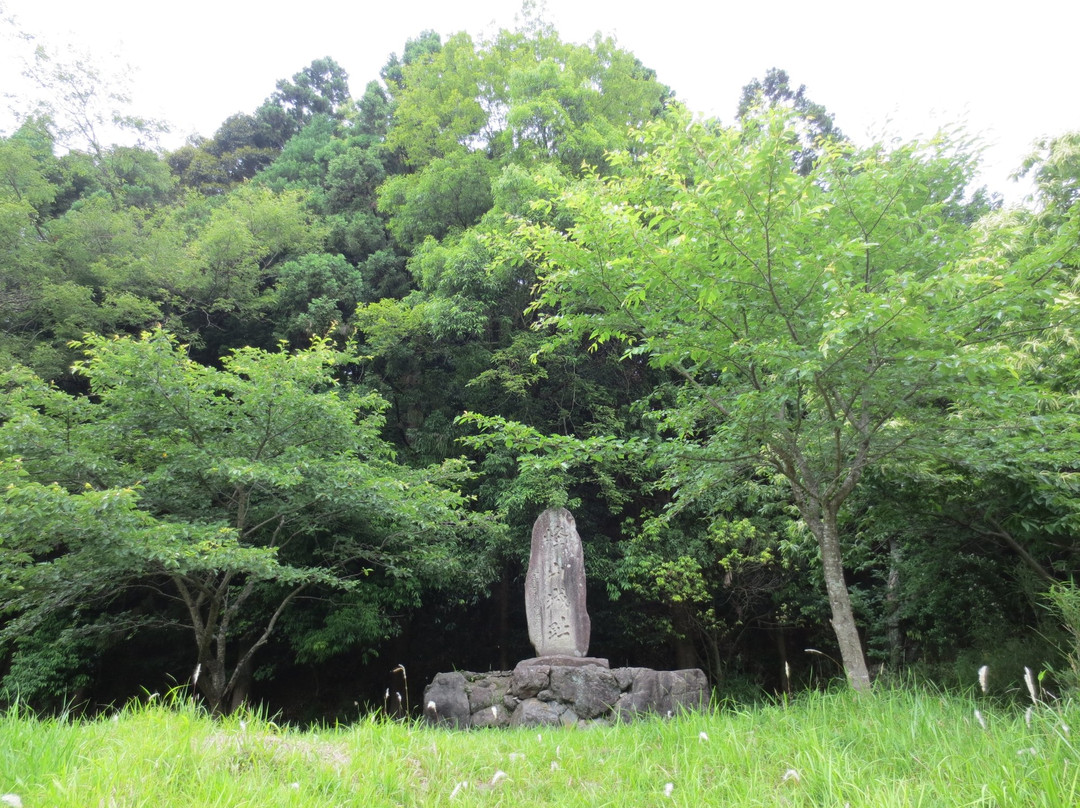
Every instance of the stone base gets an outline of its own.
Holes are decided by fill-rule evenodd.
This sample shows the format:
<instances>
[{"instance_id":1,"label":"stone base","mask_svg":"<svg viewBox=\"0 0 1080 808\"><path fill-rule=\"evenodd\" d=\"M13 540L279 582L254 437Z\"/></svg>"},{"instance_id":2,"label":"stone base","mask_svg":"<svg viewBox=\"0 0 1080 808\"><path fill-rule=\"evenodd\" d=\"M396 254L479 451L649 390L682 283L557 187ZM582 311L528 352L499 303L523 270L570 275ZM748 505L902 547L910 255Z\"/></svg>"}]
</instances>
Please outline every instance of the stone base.
<instances>
[{"instance_id":1,"label":"stone base","mask_svg":"<svg viewBox=\"0 0 1080 808\"><path fill-rule=\"evenodd\" d=\"M609 668L606 660L570 657L542 657L522 661L511 671L481 673L467 672L439 673L425 691L425 715L429 721L458 727L559 726L607 725L647 715L671 716L683 711L704 709L708 705L709 691L705 674L699 669L661 671L645 668Z\"/></svg>"},{"instance_id":2,"label":"stone base","mask_svg":"<svg viewBox=\"0 0 1080 808\"><path fill-rule=\"evenodd\" d=\"M580 657L565 655L549 655L522 660L515 667L515 671L519 668L545 665L553 667L581 667L592 665L607 669L610 665L607 659L592 657Z\"/></svg>"}]
</instances>

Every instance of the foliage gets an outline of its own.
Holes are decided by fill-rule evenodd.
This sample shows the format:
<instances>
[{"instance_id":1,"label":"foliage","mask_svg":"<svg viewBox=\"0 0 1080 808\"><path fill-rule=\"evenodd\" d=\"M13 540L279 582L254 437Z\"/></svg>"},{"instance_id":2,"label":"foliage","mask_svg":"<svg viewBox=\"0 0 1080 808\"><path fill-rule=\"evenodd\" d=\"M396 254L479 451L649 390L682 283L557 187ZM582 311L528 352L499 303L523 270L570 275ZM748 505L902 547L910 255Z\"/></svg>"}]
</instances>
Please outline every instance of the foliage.
<instances>
[{"instance_id":1,"label":"foliage","mask_svg":"<svg viewBox=\"0 0 1080 808\"><path fill-rule=\"evenodd\" d=\"M1017 173L1020 177L1031 176L1035 184L1040 202L1045 213L1060 219L1065 217L1073 206L1080 200L1080 131L1073 131L1054 138L1042 138L1035 142L1035 149L1024 161Z\"/></svg>"},{"instance_id":2,"label":"foliage","mask_svg":"<svg viewBox=\"0 0 1080 808\"><path fill-rule=\"evenodd\" d=\"M769 109L784 108L791 110L797 115L797 129L792 157L798 173L806 175L813 169L813 165L828 145L844 139L843 135L835 125L833 117L824 106L809 99L806 95L806 88L804 84L793 90L787 72L774 67L769 69L763 80L754 79L743 88L738 107L737 117L745 128L759 118L766 117Z\"/></svg>"},{"instance_id":3,"label":"foliage","mask_svg":"<svg viewBox=\"0 0 1080 808\"><path fill-rule=\"evenodd\" d=\"M184 347L162 330L133 339L88 338L79 372L88 378L93 399L69 397L17 371L6 374L9 399L1 428L6 488L1 545L12 567L4 586L3 609L12 616L3 633L9 641L56 615L79 626L101 610L123 609L123 593L139 586L155 593L155 620L166 625L179 621L191 631L202 675L200 686L214 710L222 708L250 670L252 656L266 642L284 610L304 588L347 594L369 575L386 580L384 596L390 603L413 602L428 581L442 587L457 579L455 546L470 525L463 499L452 488L466 478L465 467L453 461L422 471L394 464L391 448L380 439L382 404L376 396L338 389L331 372L351 359L318 339L296 354L242 348L224 359L221 371L199 366L186 357ZM359 644L373 639L354 633L342 641Z\"/></svg>"},{"instance_id":4,"label":"foliage","mask_svg":"<svg viewBox=\"0 0 1080 808\"><path fill-rule=\"evenodd\" d=\"M281 148L316 116L338 116L343 105L349 100L348 75L336 61L329 57L324 57L313 62L289 80L284 79L277 81L275 91L256 112L256 117L267 122L276 136L276 145Z\"/></svg>"},{"instance_id":5,"label":"foliage","mask_svg":"<svg viewBox=\"0 0 1080 808\"><path fill-rule=\"evenodd\" d=\"M780 691L811 667L800 649L827 646L830 606L820 541L834 537L859 641L874 662L951 669L1056 636L1044 617L1045 590L1078 572L1076 268L1080 233L1075 132L1042 139L1019 170L1036 188L1028 206L1005 209L983 191L965 190L975 154L964 136L860 146L843 138L826 108L777 68L745 86L734 128L689 119L650 69L607 37L568 43L529 6L517 28L483 35L420 33L353 99L343 69L329 56L274 84L265 102L168 154L152 149L157 124L131 114L122 82L84 57L41 50L29 67L39 92L19 102L20 128L0 140L0 368L7 368L2 435L21 442L2 472L20 495L5 505L43 533L6 525L4 587L27 577L26 598L56 596L53 612L19 611L0 665L8 687L43 702L77 692L108 700L100 665L120 661L119 694L155 675L189 676L167 633L192 620L170 572L145 547L175 547L193 577L232 570L230 605L256 580L226 632L238 699L249 675L286 693L292 676L319 676L326 693L369 687L382 694L375 654L422 648L428 665L493 664L525 644L519 593L529 525L546 504L571 504L585 540L596 643L639 664L705 666L717 682L743 676ZM308 441L261 466L237 440L260 422L245 407L257 378L282 401L328 418ZM258 499L260 513L294 503L309 525L286 542L238 528L236 485ZM402 528L421 478L445 493L453 527ZM332 512L328 494L361 443L355 474L375 475L369 499ZM123 363L156 370L200 415L182 424L141 376L118 373ZM322 382L277 389L311 353L334 357ZM236 666L283 602L314 575L281 613L251 672ZM134 360L143 330L159 335L157 360ZM116 371L107 385L82 358L88 348ZM214 439L181 452L195 423ZM468 513L497 512L500 529ZM451 459L465 449L477 475ZM331 402L357 411L348 426ZM355 659L356 678L333 673Z\"/></svg>"},{"instance_id":6,"label":"foliage","mask_svg":"<svg viewBox=\"0 0 1080 808\"><path fill-rule=\"evenodd\" d=\"M237 113L226 119L210 139L197 136L167 156L168 165L182 185L207 195L222 195L274 163L292 138L318 118L343 118L343 107L349 98L347 73L333 59L326 57L315 61L291 78L278 80L274 93L253 113Z\"/></svg>"},{"instance_id":7,"label":"foliage","mask_svg":"<svg viewBox=\"0 0 1080 808\"><path fill-rule=\"evenodd\" d=\"M127 70L106 72L86 53L60 53L45 44L38 44L23 74L36 87L37 101L31 108L16 111L24 121L39 121L45 126L51 138L68 149L85 157L103 188L115 198L122 199L129 191L132 158L151 155L144 148L168 127L161 122L139 116L130 111L131 100L128 94L129 76ZM118 136L129 139L128 145L109 147L105 138ZM152 171L156 170L156 159L141 161ZM162 172L157 172L159 182L167 182Z\"/></svg>"},{"instance_id":8,"label":"foliage","mask_svg":"<svg viewBox=\"0 0 1080 808\"><path fill-rule=\"evenodd\" d=\"M300 731L246 711L219 721L208 720L182 693L151 697L96 720L40 719L12 709L0 718L0 767L11 775L4 787L26 804L48 804L62 808L111 799L175 806L211 801L275 805L377 803L390 796L405 804L485 804L493 800L532 805L629 805L667 801L690 805L715 801L742 806L863 804L895 808L922 805L1020 804L1046 807L1076 804L1080 791L1074 772L1077 752L1068 727L1077 724L1077 707L1067 702L1058 711L1039 706L1026 724L1022 713L969 697L912 689L879 692L858 700L842 694L809 694L787 702L755 706L727 704L723 710L578 732L529 729L464 733L376 719Z\"/></svg>"},{"instance_id":9,"label":"foliage","mask_svg":"<svg viewBox=\"0 0 1080 808\"><path fill-rule=\"evenodd\" d=\"M709 129L675 116L644 130L644 154L617 158L627 175L603 181L589 179L561 199L576 223L567 234L545 225L522 225L522 244L546 266L538 308L549 313L546 321L601 346L611 341L686 380L678 405L663 413L664 428L685 454L707 462L760 464L788 481L800 515L819 543L838 642L854 686L866 688L868 680L843 571L838 514L867 469L894 455L912 456L936 446L958 402L977 408L983 401L1031 412L1009 361L1011 325L1021 315L1032 329L1046 329L1074 316L1071 298L1058 295L1043 268L1053 255L1034 256L999 273L986 273L978 255L968 257L962 223L948 215L970 172L970 158L946 139L892 149L831 147L808 175L792 170L786 156L795 135L789 112L766 114L750 131ZM676 488L682 482L675 467L668 481Z\"/></svg>"},{"instance_id":10,"label":"foliage","mask_svg":"<svg viewBox=\"0 0 1080 808\"><path fill-rule=\"evenodd\" d=\"M1065 651L1064 655L1070 669L1059 677L1071 693L1075 693L1080 685L1080 592L1072 581L1056 583L1047 590L1046 597L1049 606L1057 619L1061 621L1068 637L1070 645Z\"/></svg>"}]
</instances>

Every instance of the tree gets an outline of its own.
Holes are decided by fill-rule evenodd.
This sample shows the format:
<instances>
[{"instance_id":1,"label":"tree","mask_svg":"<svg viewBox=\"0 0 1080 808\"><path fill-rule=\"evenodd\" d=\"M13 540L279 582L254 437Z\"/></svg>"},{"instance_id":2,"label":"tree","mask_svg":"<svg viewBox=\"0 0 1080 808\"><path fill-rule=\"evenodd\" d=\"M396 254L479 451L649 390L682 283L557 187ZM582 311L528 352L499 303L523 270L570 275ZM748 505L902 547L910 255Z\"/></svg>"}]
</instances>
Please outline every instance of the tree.
<instances>
[{"instance_id":1,"label":"tree","mask_svg":"<svg viewBox=\"0 0 1080 808\"><path fill-rule=\"evenodd\" d=\"M492 206L491 182L495 164L480 153L455 153L445 158L434 159L418 174L393 176L379 187L379 210L389 217L388 226L399 244L413 249L428 237L441 238L449 232L463 230L476 223Z\"/></svg>"},{"instance_id":2,"label":"tree","mask_svg":"<svg viewBox=\"0 0 1080 808\"><path fill-rule=\"evenodd\" d=\"M381 77L394 95L406 85L405 68L410 65L431 59L442 47L441 37L433 30L428 29L422 32L415 38L408 39L405 45L402 56L400 58L393 52L380 72Z\"/></svg>"},{"instance_id":3,"label":"tree","mask_svg":"<svg viewBox=\"0 0 1080 808\"><path fill-rule=\"evenodd\" d=\"M124 174L130 171L133 153L146 151L145 147L154 143L157 135L167 131L167 126L161 122L134 115L129 111L131 100L127 92L128 79L127 70L107 75L88 54L75 54L73 58L64 59L53 49L39 43L24 73L42 94L33 110L19 112L24 120L35 118L45 121L52 136L58 144L85 155L93 168L102 187L116 198L120 198L132 178ZM117 137L129 140L127 153L109 147L106 137ZM150 167L157 183L165 181L155 167Z\"/></svg>"},{"instance_id":4,"label":"tree","mask_svg":"<svg viewBox=\"0 0 1080 808\"><path fill-rule=\"evenodd\" d=\"M342 330L347 329L353 313L363 297L364 280L360 272L339 255L312 253L286 263L281 268L278 282L270 296L272 300L269 313L274 322L277 337L294 345L304 344L313 337L329 334L335 326Z\"/></svg>"},{"instance_id":5,"label":"tree","mask_svg":"<svg viewBox=\"0 0 1080 808\"><path fill-rule=\"evenodd\" d=\"M1055 138L1040 138L1034 145L1034 150L1025 160L1017 173L1018 177L1031 176L1036 188L1038 201L1045 216L1061 220L1080 199L1080 131L1071 131Z\"/></svg>"},{"instance_id":6,"label":"tree","mask_svg":"<svg viewBox=\"0 0 1080 808\"><path fill-rule=\"evenodd\" d=\"M476 43L466 34L453 35L440 49L401 67L401 79L394 87L394 120L387 137L388 146L401 152L407 165L418 171L437 158L449 158L462 151L484 151L499 160L532 163L541 160L560 163L568 173L579 173L583 164L598 165L604 162L605 150L623 147L629 128L652 118L662 110L672 94L640 61L600 36L586 46L563 42L551 27L541 24L528 31L501 31L490 41Z\"/></svg>"},{"instance_id":7,"label":"tree","mask_svg":"<svg viewBox=\"0 0 1080 808\"><path fill-rule=\"evenodd\" d=\"M408 166L419 169L435 159L468 150L470 145L480 142L488 117L483 105L481 59L471 37L463 32L453 36L439 48L402 67L402 79L391 87L395 103L393 123L387 138L387 146L392 150L400 150Z\"/></svg>"},{"instance_id":8,"label":"tree","mask_svg":"<svg viewBox=\"0 0 1080 808\"><path fill-rule=\"evenodd\" d=\"M382 303L359 315L361 330L378 359L393 357L394 373L386 372L387 389L400 410L418 414L402 421L424 420L418 413L439 414L429 422L447 426L476 396L479 382L466 391L472 377L488 369L494 354L515 365L535 349L524 312L535 277L527 262L496 262L487 240L500 240L507 214L550 192L547 182L580 172L583 159L602 159L606 149L627 146L630 129L661 109L670 92L641 63L606 39L579 46L562 42L550 27L539 25L524 33L503 31L490 41L477 43L464 34L452 36L441 48L433 35L407 45L404 63L393 62L386 74L395 106L385 148L397 150L410 173L391 175L378 189L379 209L389 216L389 228L400 244L413 252L408 268L418 289L397 305ZM581 382L579 367L601 368L606 362L560 356L557 363L571 379L554 370L531 394L544 402L583 401L573 385ZM515 397L525 395L520 381L512 381ZM534 182L533 174L544 174L545 183ZM590 383L601 398L607 395Z\"/></svg>"},{"instance_id":9,"label":"tree","mask_svg":"<svg viewBox=\"0 0 1080 808\"><path fill-rule=\"evenodd\" d=\"M184 285L177 284L172 291L177 296L184 296L189 310L199 311L210 323L216 312L244 312L250 317L259 311L260 295L274 284L278 266L289 258L311 252L320 245L324 235L304 206L302 193L288 190L277 195L265 187L245 185L230 193L223 203L213 209L208 219L190 245L195 270Z\"/></svg>"},{"instance_id":10,"label":"tree","mask_svg":"<svg viewBox=\"0 0 1080 808\"><path fill-rule=\"evenodd\" d=\"M48 237L45 227L45 212L55 199L56 189L46 175L46 164L51 156L51 139L45 136L45 148L35 148L36 134L45 134L25 124L14 136L0 140L0 250L5 255L0 270L0 331L6 335L19 328L40 297L37 269Z\"/></svg>"},{"instance_id":11,"label":"tree","mask_svg":"<svg viewBox=\"0 0 1080 808\"><path fill-rule=\"evenodd\" d=\"M86 155L70 152L58 159L52 153L54 142L43 121L28 121L11 137L0 141L0 247L5 255L0 267L0 288L4 304L0 322L0 350L52 380L68 376L73 354L65 345L89 331L137 331L165 318L161 306L151 299L181 271L185 260L171 233L157 226L172 188L167 169L151 151L117 146L101 151L117 181L112 195L104 192Z\"/></svg>"},{"instance_id":12,"label":"tree","mask_svg":"<svg viewBox=\"0 0 1080 808\"><path fill-rule=\"evenodd\" d=\"M225 710L244 694L258 650L266 644L285 610L304 592L321 595L346 612L360 600L375 604L377 630L385 630L387 615L378 613L380 602L413 603L425 587L474 581L480 573L458 569L457 545L473 528L457 486L468 476L456 460L418 471L395 463L391 447L381 439L383 401L336 385L333 371L354 359L319 340L297 354L241 349L224 358L221 371L194 364L176 339L159 330L135 339L88 337L79 371L88 378L93 398L67 396L19 369L6 372L0 441L4 494L0 503L1 611L10 619L0 634L0 642L16 642L52 619L84 631L95 622L130 628L184 626L192 642L196 684L214 711ZM377 638L356 627L329 633L336 644L321 643L322 655ZM134 591L148 591L152 610L124 599Z\"/></svg>"},{"instance_id":13,"label":"tree","mask_svg":"<svg viewBox=\"0 0 1080 808\"><path fill-rule=\"evenodd\" d=\"M205 194L222 194L237 184L251 178L275 161L288 142L316 118L340 119L343 115L342 108L349 99L347 73L333 60L328 57L316 60L289 79L278 80L275 91L253 114L239 113L232 115L221 124L211 139L196 138L167 156L168 164L181 184Z\"/></svg>"},{"instance_id":14,"label":"tree","mask_svg":"<svg viewBox=\"0 0 1080 808\"><path fill-rule=\"evenodd\" d=\"M248 179L273 162L280 150L269 124L253 115L238 113L227 118L210 139L196 138L167 156L166 160L180 184L206 195L224 194L233 186Z\"/></svg>"},{"instance_id":15,"label":"tree","mask_svg":"<svg viewBox=\"0 0 1080 808\"><path fill-rule=\"evenodd\" d=\"M793 169L789 153L798 126L787 111L765 113L749 131L700 126L677 115L643 130L644 154L614 158L627 177L586 181L561 200L574 224L568 231L523 223L520 246L545 263L538 308L548 313L547 322L600 346L613 341L686 382L677 403L661 413L667 437L701 468L736 465L787 481L803 523L817 541L833 627L849 682L858 690L869 687L869 675L845 576L841 510L869 469L931 451L963 402L974 408L991 399L1017 402L1020 392L1009 367L1011 325L1022 310L1023 327L1038 330L1072 315L1070 300L1047 303L1046 254L992 273L966 251L969 240L962 223L947 216L970 176L972 160L945 139L893 148L830 147L805 175ZM678 487L679 467L672 467L668 482Z\"/></svg>"},{"instance_id":16,"label":"tree","mask_svg":"<svg viewBox=\"0 0 1080 808\"><path fill-rule=\"evenodd\" d=\"M835 125L832 114L822 105L813 101L806 96L806 88L803 84L793 91L787 71L773 67L768 70L763 80L754 79L743 87L736 118L747 128L747 124L771 109L782 108L790 109L797 114L797 139L792 156L800 174L807 175L827 142L843 140L844 136Z\"/></svg>"},{"instance_id":17,"label":"tree","mask_svg":"<svg viewBox=\"0 0 1080 808\"><path fill-rule=\"evenodd\" d=\"M313 60L310 65L294 75L291 80L279 80L268 103L280 108L293 123L291 135L299 131L316 116L321 115L333 117L338 116L340 107L349 100L348 76L345 70L331 57Z\"/></svg>"}]
</instances>

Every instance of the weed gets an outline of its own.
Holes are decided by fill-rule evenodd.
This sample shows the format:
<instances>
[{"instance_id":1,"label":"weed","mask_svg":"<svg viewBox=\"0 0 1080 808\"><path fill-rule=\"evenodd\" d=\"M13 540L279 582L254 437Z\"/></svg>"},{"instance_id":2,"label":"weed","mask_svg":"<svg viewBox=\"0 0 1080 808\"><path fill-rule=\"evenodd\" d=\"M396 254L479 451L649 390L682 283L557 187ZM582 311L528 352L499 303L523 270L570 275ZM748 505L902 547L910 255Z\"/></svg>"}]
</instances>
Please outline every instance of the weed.
<instances>
[{"instance_id":1,"label":"weed","mask_svg":"<svg viewBox=\"0 0 1080 808\"><path fill-rule=\"evenodd\" d=\"M26 804L70 808L99 804L172 806L211 805L533 805L626 806L643 804L771 806L872 805L884 808L1002 804L1053 806L1080 804L1080 761L1070 727L1080 726L1080 710L1069 701L1033 703L1029 714L976 693L962 696L921 688L876 689L869 697L843 692L797 694L781 703L712 711L586 730L574 729L453 731L413 721L362 720L352 724L302 731L278 726L257 711L215 720L188 699L167 696L125 706L114 716L82 721L65 717L41 719L15 707L0 715L0 792Z\"/></svg>"}]
</instances>

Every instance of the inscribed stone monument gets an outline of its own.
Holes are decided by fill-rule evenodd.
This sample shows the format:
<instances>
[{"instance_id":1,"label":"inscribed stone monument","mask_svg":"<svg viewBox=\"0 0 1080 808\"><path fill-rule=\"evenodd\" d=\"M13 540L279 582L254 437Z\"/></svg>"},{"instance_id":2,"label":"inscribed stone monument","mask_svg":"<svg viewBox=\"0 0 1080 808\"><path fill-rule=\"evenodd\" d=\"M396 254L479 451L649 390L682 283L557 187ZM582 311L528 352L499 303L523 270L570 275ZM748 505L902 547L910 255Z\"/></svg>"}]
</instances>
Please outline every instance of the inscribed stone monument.
<instances>
[{"instance_id":1,"label":"inscribed stone monument","mask_svg":"<svg viewBox=\"0 0 1080 808\"><path fill-rule=\"evenodd\" d=\"M425 691L425 717L432 722L460 727L553 726L582 726L608 724L648 714L672 716L683 710L705 709L709 699L708 680L700 669L657 671L645 668L610 668L607 659L587 657L591 627L586 607L586 584L581 541L572 515L565 509L550 509L541 514L534 524L525 590L529 636L538 657L519 661L512 671L439 673Z\"/></svg>"},{"instance_id":2,"label":"inscribed stone monument","mask_svg":"<svg viewBox=\"0 0 1080 808\"><path fill-rule=\"evenodd\" d=\"M564 508L546 510L537 519L532 530L530 561L525 584L526 608L529 636L538 657L558 656L585 657L589 647L591 624L586 608L586 584L582 545L573 516Z\"/></svg>"}]
</instances>

